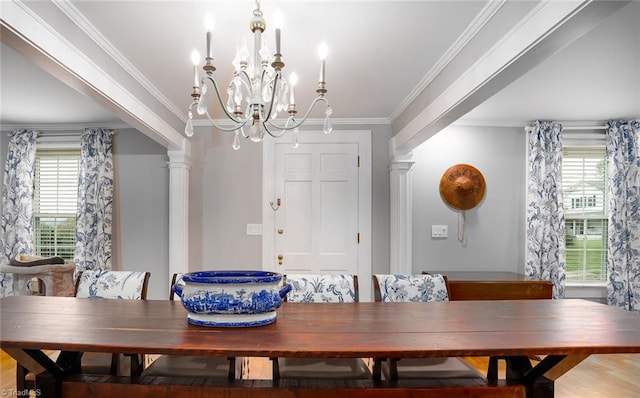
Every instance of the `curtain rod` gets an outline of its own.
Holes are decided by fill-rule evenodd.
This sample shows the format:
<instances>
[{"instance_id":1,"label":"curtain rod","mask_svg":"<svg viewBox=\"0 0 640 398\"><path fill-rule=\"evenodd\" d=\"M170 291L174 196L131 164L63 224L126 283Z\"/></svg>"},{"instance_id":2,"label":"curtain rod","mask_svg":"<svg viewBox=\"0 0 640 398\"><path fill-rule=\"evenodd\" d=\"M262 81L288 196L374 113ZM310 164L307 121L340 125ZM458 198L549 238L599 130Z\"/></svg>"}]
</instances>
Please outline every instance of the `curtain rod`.
<instances>
[{"instance_id":1,"label":"curtain rod","mask_svg":"<svg viewBox=\"0 0 640 398\"><path fill-rule=\"evenodd\" d=\"M59 131L39 131L38 129L38 137L70 137L76 137L81 135L83 133L80 131L63 131L65 132Z\"/></svg>"},{"instance_id":2,"label":"curtain rod","mask_svg":"<svg viewBox=\"0 0 640 398\"><path fill-rule=\"evenodd\" d=\"M602 125L581 125L577 124L573 125L569 124L565 125L564 123L560 122L559 122L562 126L563 131L572 130L606 130L608 126ZM527 125L526 127L525 125L525 130L530 131L533 127L534 126Z\"/></svg>"},{"instance_id":3,"label":"curtain rod","mask_svg":"<svg viewBox=\"0 0 640 398\"><path fill-rule=\"evenodd\" d=\"M42 131L38 130L38 138L49 137L77 137L81 136L84 131L85 130L79 131ZM112 130L113 135L117 135L118 133L117 131L110 129L106 129L108 130Z\"/></svg>"},{"instance_id":4,"label":"curtain rod","mask_svg":"<svg viewBox=\"0 0 640 398\"><path fill-rule=\"evenodd\" d=\"M576 126L568 125L563 125L563 130L606 130L608 126L600 125L574 125Z\"/></svg>"}]
</instances>

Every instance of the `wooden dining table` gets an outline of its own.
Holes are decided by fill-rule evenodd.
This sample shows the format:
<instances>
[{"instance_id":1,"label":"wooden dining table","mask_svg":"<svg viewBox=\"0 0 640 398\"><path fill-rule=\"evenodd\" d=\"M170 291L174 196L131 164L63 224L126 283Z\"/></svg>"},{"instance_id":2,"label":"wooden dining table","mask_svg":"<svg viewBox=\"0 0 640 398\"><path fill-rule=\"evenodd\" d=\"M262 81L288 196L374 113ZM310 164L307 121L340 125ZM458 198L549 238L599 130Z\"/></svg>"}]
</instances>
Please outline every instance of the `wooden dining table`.
<instances>
[{"instance_id":1,"label":"wooden dining table","mask_svg":"<svg viewBox=\"0 0 640 398\"><path fill-rule=\"evenodd\" d=\"M186 312L179 301L82 299L69 297L14 296L0 299L0 347L29 370L36 373L40 396L66 398L124 396L150 397L217 396L240 397L302 397L335 396L366 397L470 396L517 396L542 397L553 396L553 381L592 354L640 353L640 314L584 300L550 300L456 301L436 303L355 303L325 304L284 303L278 310L277 320L270 325L248 328L216 328L191 325L186 321ZM392 381L380 380L376 369L373 379L360 381L224 380L196 380L192 378L157 378L84 375L79 372L76 360L80 352L105 352L233 357L411 358L489 356L504 358L508 365L507 380L488 379L483 381L403 380ZM62 350L65 354L56 362L52 361L42 350ZM535 355L544 357L533 366L528 358ZM607 382L605 374L592 382Z\"/></svg>"}]
</instances>

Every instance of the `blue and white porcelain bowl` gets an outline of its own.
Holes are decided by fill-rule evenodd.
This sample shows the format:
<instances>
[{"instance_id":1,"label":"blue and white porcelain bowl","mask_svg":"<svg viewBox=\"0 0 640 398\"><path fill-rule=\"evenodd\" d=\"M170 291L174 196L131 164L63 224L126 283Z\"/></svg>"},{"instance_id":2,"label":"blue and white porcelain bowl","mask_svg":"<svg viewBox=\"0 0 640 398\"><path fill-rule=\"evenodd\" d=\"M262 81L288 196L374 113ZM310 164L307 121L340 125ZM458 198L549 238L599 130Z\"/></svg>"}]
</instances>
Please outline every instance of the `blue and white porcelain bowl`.
<instances>
[{"instance_id":1,"label":"blue and white porcelain bowl","mask_svg":"<svg viewBox=\"0 0 640 398\"><path fill-rule=\"evenodd\" d=\"M282 275L277 273L265 271L203 271L184 274L181 283L177 283L171 288L180 297L183 305L188 312L188 322L197 325L215 327L250 327L270 324L276 320L276 311L280 306L285 296L291 289L290 285L281 286Z\"/></svg>"}]
</instances>

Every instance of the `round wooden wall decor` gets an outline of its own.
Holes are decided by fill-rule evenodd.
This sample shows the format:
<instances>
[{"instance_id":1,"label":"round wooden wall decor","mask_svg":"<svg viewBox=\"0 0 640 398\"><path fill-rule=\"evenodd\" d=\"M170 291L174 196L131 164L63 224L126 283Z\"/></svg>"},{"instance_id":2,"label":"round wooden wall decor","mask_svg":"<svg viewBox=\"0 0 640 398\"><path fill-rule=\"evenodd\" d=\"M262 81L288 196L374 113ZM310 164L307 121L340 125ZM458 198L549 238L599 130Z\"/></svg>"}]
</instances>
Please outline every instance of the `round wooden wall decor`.
<instances>
[{"instance_id":1,"label":"round wooden wall decor","mask_svg":"<svg viewBox=\"0 0 640 398\"><path fill-rule=\"evenodd\" d=\"M446 170L441 179L439 188L441 196L446 203L452 207L459 210L468 210L473 208L479 204L484 196L486 188L485 180L481 172L473 166L466 164L457 164Z\"/></svg>"}]
</instances>

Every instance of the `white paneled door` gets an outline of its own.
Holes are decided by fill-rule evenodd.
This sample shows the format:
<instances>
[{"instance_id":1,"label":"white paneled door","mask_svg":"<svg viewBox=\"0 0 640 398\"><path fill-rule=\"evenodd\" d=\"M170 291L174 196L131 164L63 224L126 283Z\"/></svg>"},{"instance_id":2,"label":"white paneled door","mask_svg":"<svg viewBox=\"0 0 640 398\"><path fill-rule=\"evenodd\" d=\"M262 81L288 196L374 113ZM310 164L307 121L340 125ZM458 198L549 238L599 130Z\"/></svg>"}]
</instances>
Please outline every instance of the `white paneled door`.
<instances>
[{"instance_id":1,"label":"white paneled door","mask_svg":"<svg viewBox=\"0 0 640 398\"><path fill-rule=\"evenodd\" d=\"M302 144L296 150L287 144L276 144L275 159L275 192L281 203L280 207L275 213L275 250L278 270L284 273L306 273L321 274L330 273L357 274L358 216L358 149L355 143L345 144Z\"/></svg>"},{"instance_id":2,"label":"white paneled door","mask_svg":"<svg viewBox=\"0 0 640 398\"><path fill-rule=\"evenodd\" d=\"M265 206L263 212L263 268L285 274L297 273L310 274L353 274L359 277L360 297L362 301L370 301L371 257L371 179L369 159L362 161L370 156L370 135L363 133L348 133L341 136L309 133L306 137L301 134L299 147L294 149L290 143L279 141L268 143L264 155Z\"/></svg>"}]
</instances>

